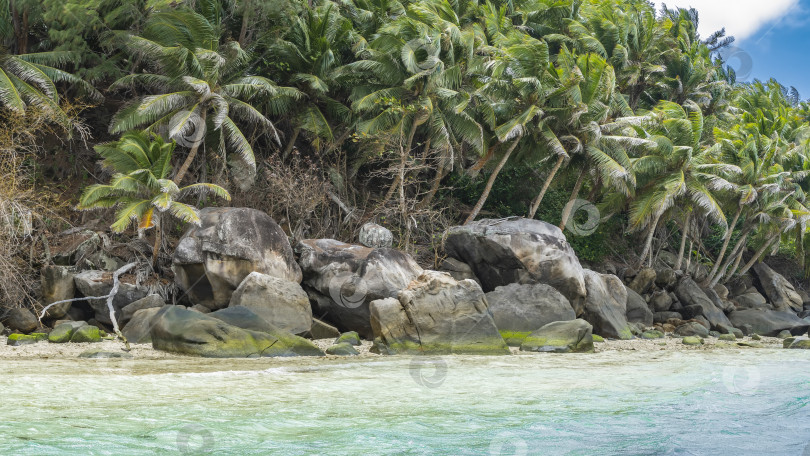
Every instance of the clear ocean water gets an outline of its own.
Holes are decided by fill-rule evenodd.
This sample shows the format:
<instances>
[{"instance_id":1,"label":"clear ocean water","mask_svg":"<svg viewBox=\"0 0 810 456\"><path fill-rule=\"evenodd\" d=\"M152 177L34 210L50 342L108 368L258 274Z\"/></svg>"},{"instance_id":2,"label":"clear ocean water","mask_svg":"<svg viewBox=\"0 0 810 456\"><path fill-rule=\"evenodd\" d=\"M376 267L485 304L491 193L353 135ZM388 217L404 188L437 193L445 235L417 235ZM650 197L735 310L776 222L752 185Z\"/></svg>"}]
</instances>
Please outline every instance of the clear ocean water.
<instances>
[{"instance_id":1,"label":"clear ocean water","mask_svg":"<svg viewBox=\"0 0 810 456\"><path fill-rule=\"evenodd\" d=\"M766 350L719 350L710 352L613 352L584 355L542 355L499 357L401 357L334 360L312 359L114 361L110 360L33 360L3 361L0 365L0 455L134 455L157 454L265 455L775 455L810 455L810 351Z\"/></svg>"}]
</instances>

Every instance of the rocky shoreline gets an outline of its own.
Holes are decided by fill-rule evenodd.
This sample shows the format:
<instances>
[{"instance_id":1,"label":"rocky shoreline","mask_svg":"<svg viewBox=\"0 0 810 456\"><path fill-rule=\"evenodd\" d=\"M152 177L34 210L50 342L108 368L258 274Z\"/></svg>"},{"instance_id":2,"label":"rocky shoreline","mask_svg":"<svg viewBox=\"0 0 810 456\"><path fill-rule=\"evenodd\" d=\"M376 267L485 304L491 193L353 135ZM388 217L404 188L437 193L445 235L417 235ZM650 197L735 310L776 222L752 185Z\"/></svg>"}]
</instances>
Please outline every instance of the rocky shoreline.
<instances>
[{"instance_id":1,"label":"rocky shoreline","mask_svg":"<svg viewBox=\"0 0 810 456\"><path fill-rule=\"evenodd\" d=\"M173 257L174 292L136 276L117 275L128 268L104 250L98 233L88 232L53 257L61 263L47 266L42 271L42 303L49 306L40 320L27 309L14 309L4 317L9 334L0 353L0 359L28 352L37 356L162 356L166 354L224 358L291 356L494 355L642 350L687 350L733 348L809 348L810 298L762 262L727 286L707 286L701 264L675 271L672 256L664 252L654 267L618 268L609 264L591 270L582 265L560 229L541 221L518 218L483 220L449 229L442 238L446 256L437 270L422 269L410 255L392 248L393 234L382 226L367 223L360 232L360 246L331 239L300 240L294 248L282 230L266 213L246 208L203 209L201 225L193 227L181 238ZM134 349L125 355L109 355L115 350L113 319Z\"/></svg>"}]
</instances>

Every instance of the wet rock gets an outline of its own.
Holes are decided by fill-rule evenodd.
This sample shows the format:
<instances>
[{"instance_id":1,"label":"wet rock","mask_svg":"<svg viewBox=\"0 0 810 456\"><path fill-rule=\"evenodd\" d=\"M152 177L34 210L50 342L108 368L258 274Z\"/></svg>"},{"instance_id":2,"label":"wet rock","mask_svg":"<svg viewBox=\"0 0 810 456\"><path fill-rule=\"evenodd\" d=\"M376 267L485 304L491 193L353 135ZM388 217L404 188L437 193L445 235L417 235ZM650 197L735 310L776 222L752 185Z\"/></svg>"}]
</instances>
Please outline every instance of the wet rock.
<instances>
[{"instance_id":1,"label":"wet rock","mask_svg":"<svg viewBox=\"0 0 810 456\"><path fill-rule=\"evenodd\" d=\"M785 339L791 336L792 335L790 331L788 330L783 330L779 332L776 337L780 339Z\"/></svg>"},{"instance_id":2,"label":"wet rock","mask_svg":"<svg viewBox=\"0 0 810 456\"><path fill-rule=\"evenodd\" d=\"M251 272L257 272L292 282L300 283L302 279L301 270L296 262L287 236L271 217L262 211L246 208L205 208L200 211L201 225L191 227L181 238L173 256L173 268L176 283L186 292L192 304L201 304L212 310L224 308L229 304L233 292Z\"/></svg>"},{"instance_id":3,"label":"wet rock","mask_svg":"<svg viewBox=\"0 0 810 456\"><path fill-rule=\"evenodd\" d=\"M384 248L376 249L344 243L330 239L302 240L295 248L300 254L300 262L304 275L305 289L314 305L313 310L319 317L332 324L342 331L357 331L363 338L372 339L372 332L369 316L369 305L372 301L396 296L424 271L409 255L396 250Z\"/></svg>"},{"instance_id":4,"label":"wet rock","mask_svg":"<svg viewBox=\"0 0 810 456\"><path fill-rule=\"evenodd\" d=\"M345 342L337 343L327 348L326 353L330 355L343 356L355 356L359 354L352 344Z\"/></svg>"},{"instance_id":5,"label":"wet rock","mask_svg":"<svg viewBox=\"0 0 810 456\"><path fill-rule=\"evenodd\" d=\"M478 220L467 225L453 227L448 230L445 237L445 249L450 257L463 261L470 266L480 281L483 289L488 292L498 287L516 283L526 284L543 283L553 286L569 300L578 314L583 311L582 302L586 292L582 266L560 229L544 222L516 217L498 220Z\"/></svg>"},{"instance_id":6,"label":"wet rock","mask_svg":"<svg viewBox=\"0 0 810 456\"><path fill-rule=\"evenodd\" d=\"M237 306L218 310L207 314L209 316L241 329L262 332L271 333L279 330L279 329L247 307Z\"/></svg>"},{"instance_id":7,"label":"wet rock","mask_svg":"<svg viewBox=\"0 0 810 456\"><path fill-rule=\"evenodd\" d=\"M531 332L552 322L574 320L576 315L568 300L558 291L549 285L545 284L511 284L506 286L498 287L493 291L485 294L490 312L499 331L518 332Z\"/></svg>"},{"instance_id":8,"label":"wet rock","mask_svg":"<svg viewBox=\"0 0 810 456\"><path fill-rule=\"evenodd\" d=\"M302 333L310 330L312 322L312 311L308 296L298 283L255 272L251 272L243 281L234 292L231 298L229 307L241 306L248 308L268 322L278 328L295 334Z\"/></svg>"},{"instance_id":9,"label":"wet rock","mask_svg":"<svg viewBox=\"0 0 810 456\"><path fill-rule=\"evenodd\" d=\"M564 353L574 353L593 352L594 350L592 331L592 327L587 321L580 319L576 320L550 323L531 333L524 341L520 347L520 351Z\"/></svg>"},{"instance_id":10,"label":"wet rock","mask_svg":"<svg viewBox=\"0 0 810 456\"><path fill-rule=\"evenodd\" d=\"M79 358L96 359L129 359L133 358L133 355L129 353L118 351L90 350L88 350L83 352L78 355Z\"/></svg>"},{"instance_id":11,"label":"wet rock","mask_svg":"<svg viewBox=\"0 0 810 456\"><path fill-rule=\"evenodd\" d=\"M308 340L277 330L271 333L247 330L236 327L214 317L185 309L179 306L164 306L153 318L151 333L152 342L155 349L184 354L216 358L239 357L302 356L323 356L322 352Z\"/></svg>"},{"instance_id":12,"label":"wet rock","mask_svg":"<svg viewBox=\"0 0 810 456\"><path fill-rule=\"evenodd\" d=\"M374 248L388 248L392 247L393 241L393 235L391 231L375 223L366 223L361 227L359 235L359 243L367 247Z\"/></svg>"},{"instance_id":13,"label":"wet rock","mask_svg":"<svg viewBox=\"0 0 810 456\"><path fill-rule=\"evenodd\" d=\"M371 323L375 339L379 337L389 350L396 353L463 354L510 354L509 350L500 334L488 309L484 294L479 285L471 280L457 281L447 274L434 271L426 271L395 297L371 302Z\"/></svg>"}]
</instances>

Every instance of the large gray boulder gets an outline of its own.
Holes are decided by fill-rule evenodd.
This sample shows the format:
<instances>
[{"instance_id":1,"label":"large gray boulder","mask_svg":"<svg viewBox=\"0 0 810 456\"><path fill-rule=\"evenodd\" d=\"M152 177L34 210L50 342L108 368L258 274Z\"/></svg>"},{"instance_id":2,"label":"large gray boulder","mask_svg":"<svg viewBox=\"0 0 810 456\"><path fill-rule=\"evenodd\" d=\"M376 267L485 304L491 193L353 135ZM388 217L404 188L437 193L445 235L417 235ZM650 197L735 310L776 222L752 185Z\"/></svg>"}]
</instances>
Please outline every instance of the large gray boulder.
<instances>
[{"instance_id":1,"label":"large gray boulder","mask_svg":"<svg viewBox=\"0 0 810 456\"><path fill-rule=\"evenodd\" d=\"M108 295L112 291L113 283L112 273L98 270L90 270L77 273L74 277L74 282L78 291L85 297L96 297ZM120 320L122 316L122 308L151 294L149 287L131 283L121 278L118 291L112 302L115 312L116 318ZM107 299L88 299L87 302L95 313L94 318L99 322L105 325L112 325L107 304Z\"/></svg>"},{"instance_id":2,"label":"large gray boulder","mask_svg":"<svg viewBox=\"0 0 810 456\"><path fill-rule=\"evenodd\" d=\"M629 323L638 323L644 325L644 327L652 327L654 320L654 316L643 297L630 288L627 288L626 318Z\"/></svg>"},{"instance_id":3,"label":"large gray boulder","mask_svg":"<svg viewBox=\"0 0 810 456\"><path fill-rule=\"evenodd\" d=\"M498 287L493 291L485 294L490 312L499 331L518 332L532 332L552 322L575 320L576 315L568 300L558 291L549 285L543 284L511 284L506 286Z\"/></svg>"},{"instance_id":4,"label":"large gray boulder","mask_svg":"<svg viewBox=\"0 0 810 456\"><path fill-rule=\"evenodd\" d=\"M662 312L667 311L672 307L673 300L669 294L665 291L657 291L651 296L649 304L654 312Z\"/></svg>"},{"instance_id":5,"label":"large gray boulder","mask_svg":"<svg viewBox=\"0 0 810 456\"><path fill-rule=\"evenodd\" d=\"M456 281L449 274L433 271L426 271L396 297L371 302L371 322L375 339L379 338L387 347L389 353L438 354L510 354L509 349L501 336L487 307L485 296L479 285L471 280Z\"/></svg>"},{"instance_id":6,"label":"large gray boulder","mask_svg":"<svg viewBox=\"0 0 810 456\"><path fill-rule=\"evenodd\" d=\"M218 310L205 315L222 321L228 324L242 329L263 332L271 333L279 329L270 323L247 307L236 306Z\"/></svg>"},{"instance_id":7,"label":"large gray boulder","mask_svg":"<svg viewBox=\"0 0 810 456\"><path fill-rule=\"evenodd\" d=\"M151 294L141 299L133 302L132 302L121 309L121 317L119 323L125 325L133 316L137 311L152 308L159 308L165 305L164 299L159 294Z\"/></svg>"},{"instance_id":8,"label":"large gray boulder","mask_svg":"<svg viewBox=\"0 0 810 456\"><path fill-rule=\"evenodd\" d=\"M302 275L286 235L270 216L261 211L247 208L205 208L200 211L201 226L192 226L181 238L173 256L173 268L176 283L183 289L193 304L200 304L212 310L228 307L232 293L251 272L257 272L300 284Z\"/></svg>"},{"instance_id":9,"label":"large gray boulder","mask_svg":"<svg viewBox=\"0 0 810 456\"><path fill-rule=\"evenodd\" d=\"M748 292L735 297L734 300L740 309L769 309L770 306L764 296L757 292Z\"/></svg>"},{"instance_id":10,"label":"large gray boulder","mask_svg":"<svg viewBox=\"0 0 810 456\"><path fill-rule=\"evenodd\" d=\"M561 230L553 225L541 221L515 217L498 220L479 220L463 226L452 227L446 232L444 246L448 255L466 263L472 268L486 292L491 291L498 287L515 283L544 283L557 288L572 304L578 315L583 311L582 302L586 292L582 266Z\"/></svg>"},{"instance_id":11,"label":"large gray boulder","mask_svg":"<svg viewBox=\"0 0 810 456\"><path fill-rule=\"evenodd\" d=\"M765 336L775 336L784 330L788 330L794 335L800 335L806 333L810 327L810 320L802 319L798 317L792 312L786 312L771 310L747 309L735 311L729 314L730 321L734 327L741 328L745 325L750 325L753 329L754 333Z\"/></svg>"},{"instance_id":12,"label":"large gray boulder","mask_svg":"<svg viewBox=\"0 0 810 456\"><path fill-rule=\"evenodd\" d=\"M590 352L594 351L592 332L592 327L587 321L580 319L570 321L552 322L533 332L525 339L520 347L521 351L564 353L574 352L575 353Z\"/></svg>"},{"instance_id":13,"label":"large gray boulder","mask_svg":"<svg viewBox=\"0 0 810 456\"><path fill-rule=\"evenodd\" d=\"M761 290L772 304L774 309L780 311L791 311L797 313L803 310L803 299L792 284L784 277L776 272L764 263L759 263L754 265L752 269L756 275Z\"/></svg>"},{"instance_id":14,"label":"large gray boulder","mask_svg":"<svg viewBox=\"0 0 810 456\"><path fill-rule=\"evenodd\" d=\"M620 339L629 339L633 337L630 326L626 318L628 293L626 288L620 279L613 275L608 275L585 269L584 274L585 284L587 288L587 295L584 301L584 310L582 318L590 323L593 327L593 333L609 338Z\"/></svg>"},{"instance_id":15,"label":"large gray boulder","mask_svg":"<svg viewBox=\"0 0 810 456\"><path fill-rule=\"evenodd\" d=\"M369 316L369 305L372 301L395 296L424 271L409 255L393 249L385 248L374 249L357 245L343 243L332 239L318 239L316 240L303 240L297 244L296 249L300 256L299 261L304 274L305 289L314 305L315 316L335 325L341 332L356 331L365 338L370 339L372 332Z\"/></svg>"},{"instance_id":16,"label":"large gray boulder","mask_svg":"<svg viewBox=\"0 0 810 456\"><path fill-rule=\"evenodd\" d=\"M177 353L216 358L243 357L306 356L321 356L324 354L312 342L277 329L271 332L262 332L242 329L205 314L185 309L179 306L166 306L158 311L152 318L150 335L154 349Z\"/></svg>"},{"instance_id":17,"label":"large gray boulder","mask_svg":"<svg viewBox=\"0 0 810 456\"><path fill-rule=\"evenodd\" d=\"M159 307L151 307L138 310L134 312L127 324L122 328L122 333L128 342L136 344L148 344L152 342L151 338L152 318L162 309Z\"/></svg>"},{"instance_id":18,"label":"large gray boulder","mask_svg":"<svg viewBox=\"0 0 810 456\"><path fill-rule=\"evenodd\" d=\"M28 308L11 308L5 315L2 322L10 329L14 331L18 331L25 334L31 333L37 329L39 323L35 315Z\"/></svg>"},{"instance_id":19,"label":"large gray boulder","mask_svg":"<svg viewBox=\"0 0 810 456\"><path fill-rule=\"evenodd\" d=\"M294 334L300 334L310 330L312 322L312 311L307 294L297 282L292 282L256 272L248 275L234 292L231 298L229 307L241 306L248 308L274 326Z\"/></svg>"},{"instance_id":20,"label":"large gray boulder","mask_svg":"<svg viewBox=\"0 0 810 456\"><path fill-rule=\"evenodd\" d=\"M695 305L702 307L702 316L708 320L713 330L717 330L718 325L722 325L735 326L730 324L729 320L721 309L717 307L700 286L695 281L688 277L684 277L677 286L675 292L678 299L685 307Z\"/></svg>"},{"instance_id":21,"label":"large gray boulder","mask_svg":"<svg viewBox=\"0 0 810 456\"><path fill-rule=\"evenodd\" d=\"M40 277L42 301L43 307L55 302L74 299L76 289L74 281L74 273L70 267L62 266L47 265L42 268ZM70 302L54 305L46 313L46 318L59 319L66 315L71 306Z\"/></svg>"}]
</instances>

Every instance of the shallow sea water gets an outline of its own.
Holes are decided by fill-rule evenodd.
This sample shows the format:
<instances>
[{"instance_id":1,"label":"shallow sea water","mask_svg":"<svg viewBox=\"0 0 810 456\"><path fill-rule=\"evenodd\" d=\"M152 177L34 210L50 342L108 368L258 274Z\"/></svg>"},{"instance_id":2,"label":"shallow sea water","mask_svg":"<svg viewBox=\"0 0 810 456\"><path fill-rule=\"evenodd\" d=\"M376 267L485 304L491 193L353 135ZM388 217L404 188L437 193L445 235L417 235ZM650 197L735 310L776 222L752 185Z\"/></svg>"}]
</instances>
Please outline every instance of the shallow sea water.
<instances>
[{"instance_id":1,"label":"shallow sea water","mask_svg":"<svg viewBox=\"0 0 810 456\"><path fill-rule=\"evenodd\" d=\"M798 350L718 350L701 352L612 352L592 354L491 357L406 357L347 359L313 359L207 360L203 359L135 360L7 360L0 363L0 455L129 455L156 454L291 455L810 455L810 352Z\"/></svg>"}]
</instances>

